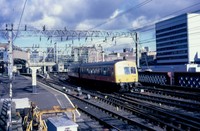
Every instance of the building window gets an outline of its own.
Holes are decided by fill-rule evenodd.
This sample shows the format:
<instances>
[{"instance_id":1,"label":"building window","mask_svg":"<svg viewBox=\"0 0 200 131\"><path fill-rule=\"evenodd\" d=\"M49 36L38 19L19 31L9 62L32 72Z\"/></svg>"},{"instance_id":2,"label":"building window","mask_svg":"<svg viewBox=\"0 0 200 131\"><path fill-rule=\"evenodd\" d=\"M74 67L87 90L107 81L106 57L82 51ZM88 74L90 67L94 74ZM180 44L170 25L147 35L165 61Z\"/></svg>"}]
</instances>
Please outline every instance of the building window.
<instances>
[{"instance_id":1,"label":"building window","mask_svg":"<svg viewBox=\"0 0 200 131\"><path fill-rule=\"evenodd\" d=\"M167 52L157 53L157 56L168 55L174 55L183 54L187 53L187 50L178 50L180 51L175 51L171 52L173 51Z\"/></svg>"},{"instance_id":2,"label":"building window","mask_svg":"<svg viewBox=\"0 0 200 131\"><path fill-rule=\"evenodd\" d=\"M171 40L178 39L182 38L187 37L187 33L179 35L175 36L171 36L166 38L158 39L156 39L156 42L159 42Z\"/></svg>"},{"instance_id":3,"label":"building window","mask_svg":"<svg viewBox=\"0 0 200 131\"><path fill-rule=\"evenodd\" d=\"M170 60L183 59L187 59L189 57L186 55L182 55L184 56L174 56L168 57L170 56L167 57L157 58L157 60Z\"/></svg>"},{"instance_id":4,"label":"building window","mask_svg":"<svg viewBox=\"0 0 200 131\"><path fill-rule=\"evenodd\" d=\"M184 40L179 40L168 42L160 43L158 42L157 44L157 48L162 47L168 45L166 46L170 45L179 44L185 43L186 44L187 43L187 39L182 39ZM159 43L159 44L158 45L158 43Z\"/></svg>"},{"instance_id":5,"label":"building window","mask_svg":"<svg viewBox=\"0 0 200 131\"><path fill-rule=\"evenodd\" d=\"M187 48L187 47L186 43L185 45L181 45L177 46L178 45L170 47L165 47L157 49L157 51L162 51L175 50L180 49Z\"/></svg>"},{"instance_id":6,"label":"building window","mask_svg":"<svg viewBox=\"0 0 200 131\"><path fill-rule=\"evenodd\" d=\"M172 30L183 27L187 26L187 24L185 23L184 23L170 27L158 30L156 30L156 34L159 33L170 30Z\"/></svg>"},{"instance_id":7,"label":"building window","mask_svg":"<svg viewBox=\"0 0 200 131\"><path fill-rule=\"evenodd\" d=\"M156 38L162 37L165 36L174 35L188 31L187 30L187 28L182 28L184 29L181 29L169 32L161 34L156 34Z\"/></svg>"}]
</instances>

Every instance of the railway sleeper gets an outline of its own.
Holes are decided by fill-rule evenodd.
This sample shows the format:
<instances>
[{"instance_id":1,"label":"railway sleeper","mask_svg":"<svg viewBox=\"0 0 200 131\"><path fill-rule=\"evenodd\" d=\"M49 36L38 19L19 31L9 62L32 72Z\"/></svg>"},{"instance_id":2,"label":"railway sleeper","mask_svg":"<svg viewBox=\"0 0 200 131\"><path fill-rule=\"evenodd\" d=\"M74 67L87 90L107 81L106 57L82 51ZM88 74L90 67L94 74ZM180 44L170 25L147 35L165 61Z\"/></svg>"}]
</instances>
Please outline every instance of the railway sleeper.
<instances>
[{"instance_id":1,"label":"railway sleeper","mask_svg":"<svg viewBox=\"0 0 200 131\"><path fill-rule=\"evenodd\" d=\"M165 118L167 120L163 122L166 123L172 124L167 121L169 121L168 117L165 116L165 114L163 114L162 112L156 110L156 111L149 108L149 109L146 107L144 107L148 109L148 110L152 110L154 113L155 116L157 113L158 118L162 116L162 113L164 117L159 119L161 119ZM194 127L194 130L196 128L197 129L199 127ZM138 115L137 115L137 116L141 117ZM189 126L191 125L186 125ZM140 105L139 107L141 107ZM175 125L177 125L176 123Z\"/></svg>"}]
</instances>

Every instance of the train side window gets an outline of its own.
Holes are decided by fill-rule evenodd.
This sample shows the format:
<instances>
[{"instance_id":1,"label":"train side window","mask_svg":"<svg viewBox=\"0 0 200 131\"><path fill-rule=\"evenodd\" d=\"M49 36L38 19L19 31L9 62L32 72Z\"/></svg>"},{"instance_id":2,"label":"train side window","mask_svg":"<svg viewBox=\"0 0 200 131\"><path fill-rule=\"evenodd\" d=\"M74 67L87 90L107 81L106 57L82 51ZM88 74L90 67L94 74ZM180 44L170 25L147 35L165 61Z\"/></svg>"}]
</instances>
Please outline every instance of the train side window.
<instances>
[{"instance_id":1,"label":"train side window","mask_svg":"<svg viewBox=\"0 0 200 131\"><path fill-rule=\"evenodd\" d=\"M96 75L99 75L99 68L97 66L96 71Z\"/></svg>"},{"instance_id":2,"label":"train side window","mask_svg":"<svg viewBox=\"0 0 200 131\"><path fill-rule=\"evenodd\" d=\"M114 76L114 73L113 68L110 68L111 74L111 76Z\"/></svg>"},{"instance_id":3,"label":"train side window","mask_svg":"<svg viewBox=\"0 0 200 131\"><path fill-rule=\"evenodd\" d=\"M95 67L94 69L94 73L96 76L96 72L97 72Z\"/></svg>"},{"instance_id":4,"label":"train side window","mask_svg":"<svg viewBox=\"0 0 200 131\"><path fill-rule=\"evenodd\" d=\"M95 73L94 72L94 69L92 67L91 69L91 74Z\"/></svg>"},{"instance_id":5,"label":"train side window","mask_svg":"<svg viewBox=\"0 0 200 131\"><path fill-rule=\"evenodd\" d=\"M88 74L92 74L92 69L90 67L90 73Z\"/></svg>"},{"instance_id":6,"label":"train side window","mask_svg":"<svg viewBox=\"0 0 200 131\"><path fill-rule=\"evenodd\" d=\"M106 75L106 71L107 72L105 67L104 69L103 67L103 75Z\"/></svg>"},{"instance_id":7,"label":"train side window","mask_svg":"<svg viewBox=\"0 0 200 131\"><path fill-rule=\"evenodd\" d=\"M97 75L100 75L100 70L101 69L97 68Z\"/></svg>"},{"instance_id":8,"label":"train side window","mask_svg":"<svg viewBox=\"0 0 200 131\"><path fill-rule=\"evenodd\" d=\"M107 69L107 76L111 76L111 68L109 66Z\"/></svg>"},{"instance_id":9,"label":"train side window","mask_svg":"<svg viewBox=\"0 0 200 131\"><path fill-rule=\"evenodd\" d=\"M84 75L86 73L86 69L85 68L82 68L83 70Z\"/></svg>"},{"instance_id":10,"label":"train side window","mask_svg":"<svg viewBox=\"0 0 200 131\"><path fill-rule=\"evenodd\" d=\"M103 73L103 68L100 68L100 75L104 74Z\"/></svg>"}]
</instances>

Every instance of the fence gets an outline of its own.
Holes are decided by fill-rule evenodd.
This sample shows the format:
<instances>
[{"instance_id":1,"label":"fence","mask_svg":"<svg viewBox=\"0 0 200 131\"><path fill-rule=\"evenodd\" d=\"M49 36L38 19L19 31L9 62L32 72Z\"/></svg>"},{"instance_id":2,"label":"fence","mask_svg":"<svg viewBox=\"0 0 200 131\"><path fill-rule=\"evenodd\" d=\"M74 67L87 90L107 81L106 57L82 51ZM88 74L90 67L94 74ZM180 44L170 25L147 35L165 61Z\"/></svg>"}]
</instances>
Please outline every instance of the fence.
<instances>
[{"instance_id":1,"label":"fence","mask_svg":"<svg viewBox=\"0 0 200 131\"><path fill-rule=\"evenodd\" d=\"M139 72L139 82L157 85L172 85L185 87L194 88L200 88L200 73L198 72L173 72L175 73L167 72Z\"/></svg>"}]
</instances>

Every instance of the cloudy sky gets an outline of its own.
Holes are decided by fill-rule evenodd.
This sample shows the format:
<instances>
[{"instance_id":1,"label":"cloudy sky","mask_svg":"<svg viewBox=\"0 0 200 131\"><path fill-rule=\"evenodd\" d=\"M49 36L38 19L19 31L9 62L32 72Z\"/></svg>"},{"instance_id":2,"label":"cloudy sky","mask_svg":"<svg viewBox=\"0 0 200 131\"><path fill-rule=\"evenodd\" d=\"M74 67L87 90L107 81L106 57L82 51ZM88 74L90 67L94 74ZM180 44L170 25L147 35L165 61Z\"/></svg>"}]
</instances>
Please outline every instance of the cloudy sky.
<instances>
[{"instance_id":1,"label":"cloudy sky","mask_svg":"<svg viewBox=\"0 0 200 131\"><path fill-rule=\"evenodd\" d=\"M0 0L0 28L4 29L6 24L14 23L14 28L18 27L21 15L23 11L20 26L21 29L25 25L32 26L39 29L44 25L49 29L63 29L65 26L67 29L78 30L86 30L90 29L99 30L125 30L136 29L141 28L139 31L142 31L142 26L143 27L148 27L158 21L167 17L175 16L183 13L195 11L200 9L200 0L56 0ZM141 33L143 41L153 39L154 35L152 34L148 35ZM24 11L23 10L24 4L26 1L26 5Z\"/></svg>"}]
</instances>

